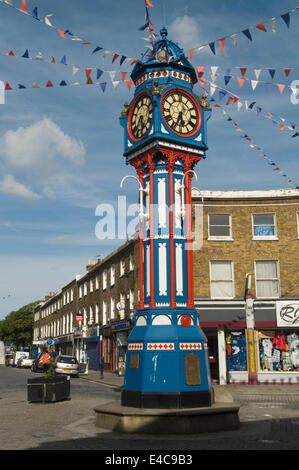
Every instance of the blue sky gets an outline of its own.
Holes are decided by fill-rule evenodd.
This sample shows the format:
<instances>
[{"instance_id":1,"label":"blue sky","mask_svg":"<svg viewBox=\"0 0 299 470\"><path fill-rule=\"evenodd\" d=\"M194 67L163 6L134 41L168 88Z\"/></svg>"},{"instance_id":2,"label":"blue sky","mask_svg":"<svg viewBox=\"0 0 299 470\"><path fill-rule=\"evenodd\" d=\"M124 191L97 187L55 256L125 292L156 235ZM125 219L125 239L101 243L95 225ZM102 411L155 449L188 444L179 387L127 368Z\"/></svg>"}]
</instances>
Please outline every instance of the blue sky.
<instances>
[{"instance_id":1,"label":"blue sky","mask_svg":"<svg viewBox=\"0 0 299 470\"><path fill-rule=\"evenodd\" d=\"M105 2L101 0L27 1L28 12L38 7L39 18L51 14L52 28L18 11L22 0L12 0L16 9L0 3L0 81L9 82L13 89L5 93L5 104L0 106L0 318L24 304L42 298L48 291L57 291L77 274L83 274L89 258L107 254L124 240L98 240L95 235L96 216L94 211L99 203L110 203L116 205L118 196L127 196L129 204L137 201L136 185L128 182L122 191L118 185L125 175L135 173L125 163L122 153L123 135L118 118L125 102L132 99L134 91L121 82L115 90L108 71L116 71L114 81L121 81L120 70L130 72L130 64L111 63L114 52L137 59L145 49L146 32L137 30L144 22L144 0ZM241 101L255 101L263 109L299 125L299 105L291 104L289 87L280 95L277 86L258 84L254 92L248 79L240 89L235 77L226 86L222 75L242 76L236 67L247 67L245 78L255 79L254 68L277 69L272 83L288 84L299 78L299 69L297 47L299 35L299 11L291 15L289 29L279 16L297 7L295 0L274 1L192 0L152 0L154 7L149 9L151 20L158 31L164 25L169 29L169 38L179 43L187 54L190 49L264 22L268 32L252 31L252 42L239 33L237 47L227 38L223 53L216 43L216 56L207 47L193 54L193 66L205 66L205 78L211 81L210 66L219 66L215 84L239 96ZM223 112L214 108L209 124L209 148L207 159L197 166L198 187L204 189L273 189L290 187L249 144L223 116ZM298 157L299 138L292 138L290 130L279 131L279 126L243 106L239 112L236 105L225 106L227 97L221 102L225 110L252 139L290 177L299 182ZM108 83L104 94L99 86L90 85L44 88L49 79L57 86L63 79L69 84L76 82L84 84L86 79L84 68L95 67L105 71L99 81ZM68 30L93 45L86 45L60 37L55 28ZM101 53L91 54L96 45L111 51L103 61ZM42 52L44 61L21 58L27 48L31 58ZM72 67L59 63L65 55L67 63L82 67L72 76ZM278 16L275 34L265 21ZM259 81L272 81L268 71L262 70ZM294 68L288 78L284 75L283 68ZM4 56L11 50L15 51L15 57ZM36 79L41 89L31 88ZM55 56L56 64L48 63L51 56ZM27 89L17 90L18 84L26 85ZM94 70L90 77L96 81ZM195 92L202 92L197 84ZM218 100L218 89L213 96Z\"/></svg>"}]
</instances>

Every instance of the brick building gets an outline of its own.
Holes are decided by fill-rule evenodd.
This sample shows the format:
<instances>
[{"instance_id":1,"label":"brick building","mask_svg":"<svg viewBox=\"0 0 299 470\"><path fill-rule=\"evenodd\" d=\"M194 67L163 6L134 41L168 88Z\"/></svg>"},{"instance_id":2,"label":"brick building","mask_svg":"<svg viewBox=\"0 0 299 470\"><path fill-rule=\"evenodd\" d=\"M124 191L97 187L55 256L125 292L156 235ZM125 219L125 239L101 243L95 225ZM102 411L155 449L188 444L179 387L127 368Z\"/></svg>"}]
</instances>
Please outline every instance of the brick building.
<instances>
[{"instance_id":1,"label":"brick building","mask_svg":"<svg viewBox=\"0 0 299 470\"><path fill-rule=\"evenodd\" d=\"M258 382L299 383L299 314L299 277L298 258L299 230L299 195L297 190L246 191L201 191L193 188L194 252L194 293L196 306L200 313L200 324L208 339L212 378L221 383L234 383L247 382L250 367ZM44 303L35 309L34 341L41 343L50 337L54 339L56 351L75 354L82 362L89 358L90 367L98 369L100 365L100 357L104 357L105 368L114 371L123 370L126 350L126 339L132 326L132 313L138 304L139 261L137 240L130 240L104 258L89 264L84 275L76 277L57 294L47 297ZM253 336L249 337L250 330Z\"/></svg>"},{"instance_id":2,"label":"brick building","mask_svg":"<svg viewBox=\"0 0 299 470\"><path fill-rule=\"evenodd\" d=\"M297 308L299 314L299 194L297 190L243 191L200 191L193 188L193 203L195 230L197 246L194 252L194 289L196 306L200 313L200 324L207 336L211 359L212 376L221 383L234 383L247 382L250 359L258 382L298 382L299 372L299 322L296 316ZM254 327L253 338L253 353L249 358L249 341L248 334L249 327Z\"/></svg>"}]
</instances>

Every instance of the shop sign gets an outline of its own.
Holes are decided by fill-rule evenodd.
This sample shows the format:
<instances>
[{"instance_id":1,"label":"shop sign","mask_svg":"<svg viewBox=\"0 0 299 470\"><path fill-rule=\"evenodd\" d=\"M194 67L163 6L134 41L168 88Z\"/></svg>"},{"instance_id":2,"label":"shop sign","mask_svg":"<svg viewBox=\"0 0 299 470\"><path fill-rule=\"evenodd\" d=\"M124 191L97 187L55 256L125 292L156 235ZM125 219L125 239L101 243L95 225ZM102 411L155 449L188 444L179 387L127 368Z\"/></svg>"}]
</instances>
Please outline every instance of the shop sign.
<instances>
[{"instance_id":1,"label":"shop sign","mask_svg":"<svg viewBox=\"0 0 299 470\"><path fill-rule=\"evenodd\" d=\"M111 324L111 329L114 330L126 329L130 327L130 323L129 321L125 321L123 322L122 322Z\"/></svg>"},{"instance_id":2,"label":"shop sign","mask_svg":"<svg viewBox=\"0 0 299 470\"><path fill-rule=\"evenodd\" d=\"M277 326L282 327L299 327L299 300L297 301L280 301L276 302L276 308Z\"/></svg>"},{"instance_id":3,"label":"shop sign","mask_svg":"<svg viewBox=\"0 0 299 470\"><path fill-rule=\"evenodd\" d=\"M83 315L81 315L77 314L75 317L75 321L78 322L82 322L83 320Z\"/></svg>"}]
</instances>

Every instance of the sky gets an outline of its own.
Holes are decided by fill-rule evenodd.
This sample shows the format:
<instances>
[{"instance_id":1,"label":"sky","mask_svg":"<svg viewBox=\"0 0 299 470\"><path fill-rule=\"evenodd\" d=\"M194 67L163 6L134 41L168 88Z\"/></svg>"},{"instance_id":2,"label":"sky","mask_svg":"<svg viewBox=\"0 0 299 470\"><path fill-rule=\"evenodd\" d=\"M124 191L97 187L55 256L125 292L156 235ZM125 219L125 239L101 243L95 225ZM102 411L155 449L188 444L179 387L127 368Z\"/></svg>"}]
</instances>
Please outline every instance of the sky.
<instances>
[{"instance_id":1,"label":"sky","mask_svg":"<svg viewBox=\"0 0 299 470\"><path fill-rule=\"evenodd\" d=\"M118 120L125 102L133 100L134 92L122 79L120 71L127 72L126 80L130 78L131 60L120 65L120 57L139 59L145 51L147 31L139 31L145 19L144 0L117 1L91 0L26 0L29 14L37 6L39 19L47 16L53 27L19 11L21 0L12 0L13 8L0 1L0 81L9 83L12 89L5 91L5 103L0 106L0 319L25 304L43 298L47 292L58 291L78 274L84 274L89 259L104 256L123 243L123 238L99 240L94 233L99 218L97 206L110 203L117 210L118 198L126 196L128 205L137 202L137 186L132 180L120 188L122 177L135 174L133 169L126 165L123 155L123 132ZM299 106L291 102L291 90L287 85L281 94L276 84L290 85L293 80L299 80L299 69L297 48L299 36L299 10L290 14L290 28L279 16L297 7L296 1L232 0L151 0L154 7L148 10L157 34L164 25L168 30L170 39L178 43L188 56L189 50L238 32L236 47L228 36L222 52L217 41L215 56L209 47L194 51L192 61L193 67L204 66L205 88L210 91L211 67L218 67L215 85L237 95L244 105L238 111L237 104L226 105L228 95L221 100L222 108L213 107L212 116L208 123L208 156L196 168L198 179L193 185L206 190L243 190L293 188L268 162L273 162L291 178L299 183L298 151L299 139L291 137L299 127ZM86 68L99 68L104 72L97 83L107 83L104 93L100 85L87 85ZM267 112L298 126L293 132L264 117ZM261 23L266 26L267 32L254 28L251 42L241 31ZM264 115L257 115L254 109L246 109L245 99L261 107ZM68 30L83 41L72 41L71 36L61 37L57 30ZM254 69L262 68L257 86L253 91L251 80L256 80ZM247 68L243 87L239 87L237 78L242 78L240 67ZM44 60L34 60L23 57L27 48L32 59L41 52ZM273 32L267 20L276 17L276 32ZM285 77L284 68L292 68L289 78ZM219 87L212 97L219 103ZM273 81L267 69L276 69ZM96 71L92 70L90 77L96 83ZM194 91L202 95L202 90L197 84ZM260 152L250 146L251 142L260 147ZM232 76L226 86L223 76ZM49 79L56 86L45 87ZM92 54L97 45L104 49ZM268 156L269 160L259 156L261 151ZM63 79L69 86L58 86ZM253 141L242 138L245 132ZM72 65L80 67L75 75ZM112 63L115 52L119 57ZM103 57L105 49L111 52ZM27 88L18 89L19 83ZM40 88L32 87L36 81ZM12 50L15 56L6 55ZM80 86L70 86L77 81Z\"/></svg>"}]
</instances>

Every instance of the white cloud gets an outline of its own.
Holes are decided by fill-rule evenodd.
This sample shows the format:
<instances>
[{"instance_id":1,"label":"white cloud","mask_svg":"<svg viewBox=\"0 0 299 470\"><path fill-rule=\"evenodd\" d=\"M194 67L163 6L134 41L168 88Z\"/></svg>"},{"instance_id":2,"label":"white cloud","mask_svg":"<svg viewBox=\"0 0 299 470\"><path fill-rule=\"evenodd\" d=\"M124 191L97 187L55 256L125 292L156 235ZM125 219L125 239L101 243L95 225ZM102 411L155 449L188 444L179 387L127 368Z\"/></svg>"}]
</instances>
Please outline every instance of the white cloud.
<instances>
[{"instance_id":1,"label":"white cloud","mask_svg":"<svg viewBox=\"0 0 299 470\"><path fill-rule=\"evenodd\" d=\"M198 23L191 16L185 15L175 19L168 28L169 34L169 38L175 38L175 40L181 47L185 49L185 53L189 49L200 45L201 42Z\"/></svg>"},{"instance_id":2,"label":"white cloud","mask_svg":"<svg viewBox=\"0 0 299 470\"><path fill-rule=\"evenodd\" d=\"M63 162L79 165L83 164L86 151L84 145L81 141L69 136L62 131L61 128L50 119L46 117L39 121L27 127L19 127L16 131L12 130L7 131L2 137L0 141L0 153L11 167L33 170L41 174L49 174L54 173Z\"/></svg>"},{"instance_id":3,"label":"white cloud","mask_svg":"<svg viewBox=\"0 0 299 470\"><path fill-rule=\"evenodd\" d=\"M15 196L27 199L40 199L40 196L32 191L31 189L27 187L23 184L15 180L13 176L11 175L6 175L0 184L0 189L3 193L8 195Z\"/></svg>"}]
</instances>

